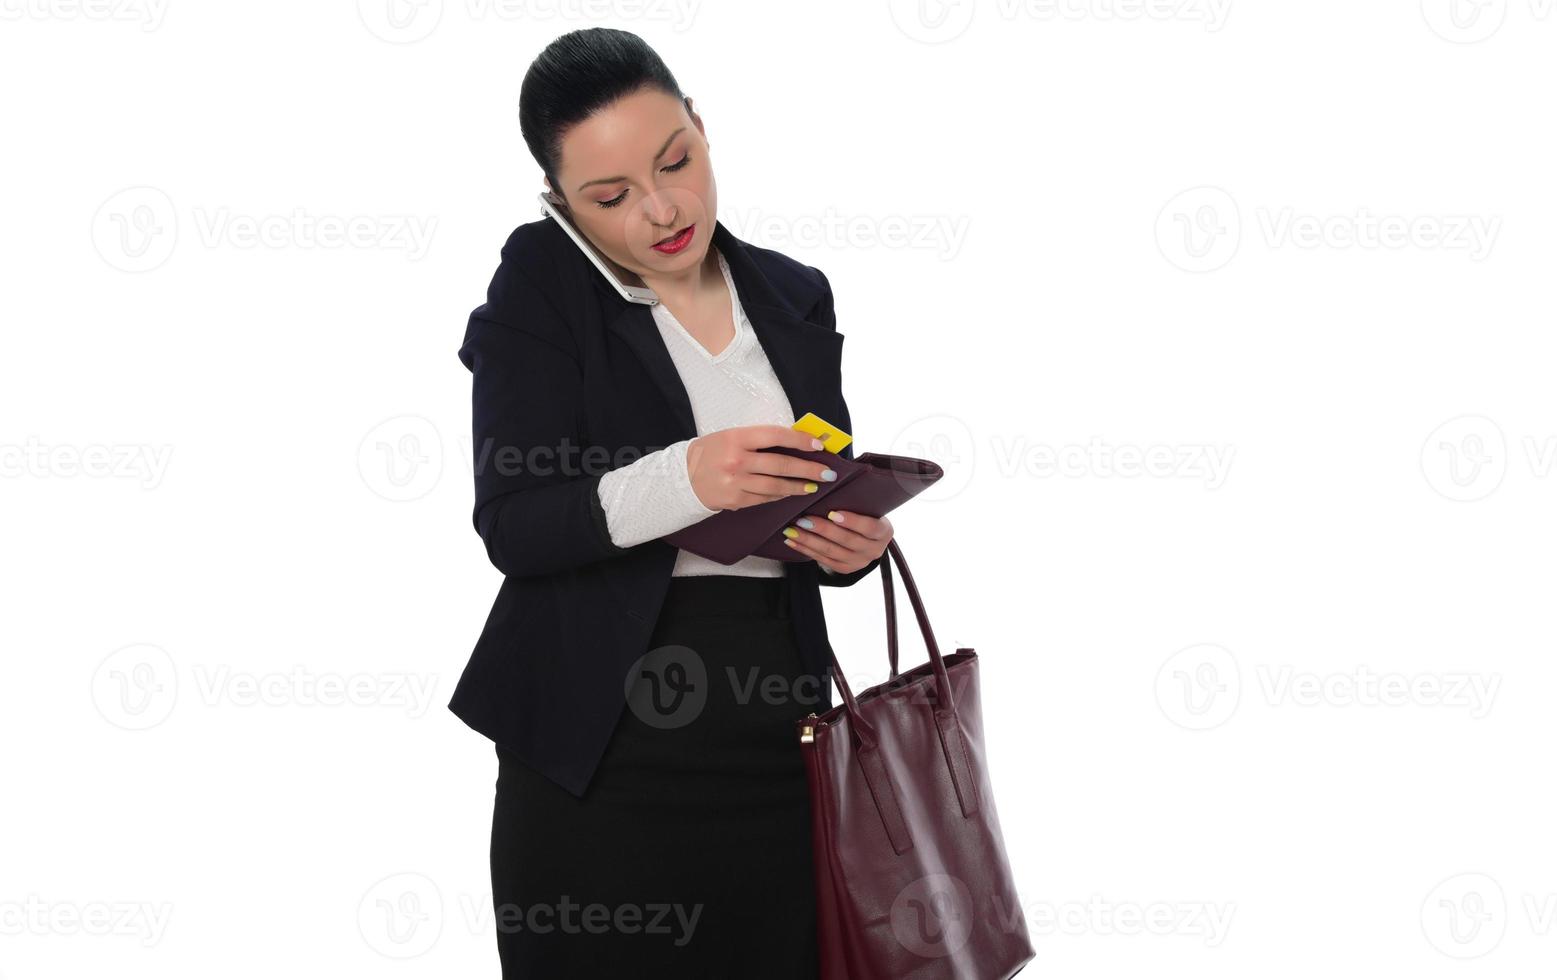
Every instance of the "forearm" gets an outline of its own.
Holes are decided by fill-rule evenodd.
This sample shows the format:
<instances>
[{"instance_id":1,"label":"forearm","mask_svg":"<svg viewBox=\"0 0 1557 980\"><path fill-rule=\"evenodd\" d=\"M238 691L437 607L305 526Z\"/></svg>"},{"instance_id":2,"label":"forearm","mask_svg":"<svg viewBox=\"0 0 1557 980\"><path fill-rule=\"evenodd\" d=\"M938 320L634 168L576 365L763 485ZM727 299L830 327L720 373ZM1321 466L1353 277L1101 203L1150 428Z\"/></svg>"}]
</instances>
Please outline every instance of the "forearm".
<instances>
[{"instance_id":1,"label":"forearm","mask_svg":"<svg viewBox=\"0 0 1557 980\"><path fill-rule=\"evenodd\" d=\"M520 274L501 277L510 306L499 311L485 306L471 316L459 357L472 374L472 431L474 455L475 503L472 520L493 565L506 575L540 575L622 554L627 550L612 542L596 490L604 472L583 444L578 423L585 395L582 374L565 324Z\"/></svg>"},{"instance_id":2,"label":"forearm","mask_svg":"<svg viewBox=\"0 0 1557 980\"><path fill-rule=\"evenodd\" d=\"M561 483L514 492L490 500L479 510L474 521L492 564L506 575L539 575L616 556L628 550L611 542L597 493L600 477L584 477Z\"/></svg>"},{"instance_id":3,"label":"forearm","mask_svg":"<svg viewBox=\"0 0 1557 980\"><path fill-rule=\"evenodd\" d=\"M704 506L692 488L686 457L691 438L647 454L631 463L608 472L599 480L598 499L605 516L611 542L617 547L626 548L660 538L720 512Z\"/></svg>"}]
</instances>

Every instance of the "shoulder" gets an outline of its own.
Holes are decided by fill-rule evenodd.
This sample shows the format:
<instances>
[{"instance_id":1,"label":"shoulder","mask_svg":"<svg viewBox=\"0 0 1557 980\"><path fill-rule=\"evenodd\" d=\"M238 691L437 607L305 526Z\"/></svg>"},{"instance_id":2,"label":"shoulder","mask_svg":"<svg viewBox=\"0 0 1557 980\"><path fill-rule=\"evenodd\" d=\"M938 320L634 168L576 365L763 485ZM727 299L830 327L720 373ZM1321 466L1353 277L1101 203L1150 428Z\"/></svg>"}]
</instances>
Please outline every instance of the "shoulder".
<instances>
[{"instance_id":1,"label":"shoulder","mask_svg":"<svg viewBox=\"0 0 1557 980\"><path fill-rule=\"evenodd\" d=\"M749 263L759 271L769 294L759 300L787 309L796 316L830 327L824 320L832 314L832 291L828 279L821 270L774 249L758 246L732 237L729 243L743 254Z\"/></svg>"},{"instance_id":2,"label":"shoulder","mask_svg":"<svg viewBox=\"0 0 1557 980\"><path fill-rule=\"evenodd\" d=\"M739 242L738 247L742 248L775 287L787 295L801 297L813 296L826 286L827 282L820 270L779 251L745 242Z\"/></svg>"},{"instance_id":3,"label":"shoulder","mask_svg":"<svg viewBox=\"0 0 1557 980\"><path fill-rule=\"evenodd\" d=\"M572 354L578 349L574 335L579 318L577 307L587 284L576 265L587 263L557 225L548 217L516 226L501 247L499 263L487 288L485 302L472 311L467 328L467 343L480 336L518 331Z\"/></svg>"},{"instance_id":4,"label":"shoulder","mask_svg":"<svg viewBox=\"0 0 1557 980\"><path fill-rule=\"evenodd\" d=\"M488 288L487 305L493 312L520 311L542 299L560 311L568 306L567 291L571 260L582 258L557 224L548 217L517 226L508 236L500 251L500 262Z\"/></svg>"}]
</instances>

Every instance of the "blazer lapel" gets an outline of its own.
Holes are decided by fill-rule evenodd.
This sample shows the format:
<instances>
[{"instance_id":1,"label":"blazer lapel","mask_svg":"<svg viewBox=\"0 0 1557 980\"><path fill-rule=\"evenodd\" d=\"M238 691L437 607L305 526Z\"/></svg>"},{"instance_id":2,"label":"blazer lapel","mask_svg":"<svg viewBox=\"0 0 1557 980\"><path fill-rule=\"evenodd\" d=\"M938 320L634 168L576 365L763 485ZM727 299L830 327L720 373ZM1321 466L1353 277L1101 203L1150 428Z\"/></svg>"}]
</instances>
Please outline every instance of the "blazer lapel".
<instances>
[{"instance_id":1,"label":"blazer lapel","mask_svg":"<svg viewBox=\"0 0 1557 980\"><path fill-rule=\"evenodd\" d=\"M814 382L819 373L809 367L837 364L842 335L807 321L801 314L819 299L820 289L809 284L804 296L784 297L777 293L744 244L716 220L712 243L728 261L741 304L793 410L801 415L827 393L817 391ZM673 414L680 439L697 437L695 420L686 390L654 319L650 306L626 301L597 277L597 289L616 307L607 309L607 328L629 346L664 397Z\"/></svg>"},{"instance_id":2,"label":"blazer lapel","mask_svg":"<svg viewBox=\"0 0 1557 980\"><path fill-rule=\"evenodd\" d=\"M624 300L607 286L603 286L624 309L608 320L608 329L631 348L664 397L675 418L677 435L675 441L697 436L694 417L685 388L648 306Z\"/></svg>"}]
</instances>

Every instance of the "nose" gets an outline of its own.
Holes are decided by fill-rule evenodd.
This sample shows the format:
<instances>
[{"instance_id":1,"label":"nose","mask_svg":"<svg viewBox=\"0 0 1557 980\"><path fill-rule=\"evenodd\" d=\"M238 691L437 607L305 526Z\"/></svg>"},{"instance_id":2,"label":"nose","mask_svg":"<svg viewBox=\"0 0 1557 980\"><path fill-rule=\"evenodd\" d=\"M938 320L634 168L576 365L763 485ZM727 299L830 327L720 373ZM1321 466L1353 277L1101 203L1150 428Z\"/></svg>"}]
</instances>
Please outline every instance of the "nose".
<instances>
[{"instance_id":1,"label":"nose","mask_svg":"<svg viewBox=\"0 0 1557 980\"><path fill-rule=\"evenodd\" d=\"M679 226L679 209L667 194L654 193L645 196L643 200L643 215L651 224L665 229L667 233L674 232Z\"/></svg>"}]
</instances>

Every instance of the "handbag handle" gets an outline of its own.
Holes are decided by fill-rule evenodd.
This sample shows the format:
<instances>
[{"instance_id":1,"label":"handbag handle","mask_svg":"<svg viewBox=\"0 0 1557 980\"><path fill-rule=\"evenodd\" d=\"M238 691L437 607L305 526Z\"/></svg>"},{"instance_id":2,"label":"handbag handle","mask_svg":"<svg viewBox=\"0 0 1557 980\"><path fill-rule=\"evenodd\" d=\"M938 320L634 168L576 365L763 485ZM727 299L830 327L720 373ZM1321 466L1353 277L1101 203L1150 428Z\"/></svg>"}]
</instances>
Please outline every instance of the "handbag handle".
<instances>
[{"instance_id":1,"label":"handbag handle","mask_svg":"<svg viewBox=\"0 0 1557 980\"><path fill-rule=\"evenodd\" d=\"M935 679L935 703L932 711L946 762L965 818L978 811L977 784L967 752L956 707L952 686L920 594L895 538L888 542L887 554L879 565L887 614L888 656L893 681L898 677L898 653L895 594L891 564L897 564L928 651ZM902 853L912 846L892 782L879 753L879 740L874 728L865 718L834 654L832 658L833 677L843 697L861 766L896 853Z\"/></svg>"},{"instance_id":2,"label":"handbag handle","mask_svg":"<svg viewBox=\"0 0 1557 980\"><path fill-rule=\"evenodd\" d=\"M952 686L923 603L913 578L896 540L892 538L888 544L887 554L879 566L883 584L884 602L887 613L888 654L892 680L898 676L898 653L895 594L890 561L895 561L900 571L928 651L936 683L936 711L955 715L956 709ZM874 742L874 729L860 716L857 702L834 653L832 660L835 681L841 692L852 723L870 741Z\"/></svg>"},{"instance_id":3,"label":"handbag handle","mask_svg":"<svg viewBox=\"0 0 1557 980\"><path fill-rule=\"evenodd\" d=\"M897 614L891 571L891 560L889 556L884 556L879 566L884 595L887 642L889 665L889 680L896 680L899 674Z\"/></svg>"},{"instance_id":4,"label":"handbag handle","mask_svg":"<svg viewBox=\"0 0 1557 980\"><path fill-rule=\"evenodd\" d=\"M954 692L923 603L903 555L894 540L889 542L889 548L899 567L936 673L938 695L934 715L943 749L964 816L971 816L978 810L978 790L971 763L968 757L956 706ZM893 679L898 675L898 656L895 596L890 565L885 561L881 565L885 603L892 621L888 634L888 656Z\"/></svg>"}]
</instances>

